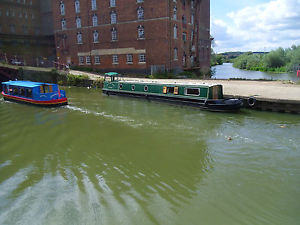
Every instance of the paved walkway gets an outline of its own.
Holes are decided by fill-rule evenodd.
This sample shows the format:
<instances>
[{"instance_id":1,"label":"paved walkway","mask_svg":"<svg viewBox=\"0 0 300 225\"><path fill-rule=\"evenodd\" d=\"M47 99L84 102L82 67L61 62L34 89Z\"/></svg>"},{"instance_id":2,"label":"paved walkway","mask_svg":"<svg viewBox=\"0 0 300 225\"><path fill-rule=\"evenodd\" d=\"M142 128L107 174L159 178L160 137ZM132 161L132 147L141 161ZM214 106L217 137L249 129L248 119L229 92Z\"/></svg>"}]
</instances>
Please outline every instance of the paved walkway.
<instances>
[{"instance_id":1,"label":"paved walkway","mask_svg":"<svg viewBox=\"0 0 300 225\"><path fill-rule=\"evenodd\" d=\"M281 100L285 100L300 101L300 85L296 84L286 81L255 81L231 80L205 80L171 79L162 79L128 78L121 78L127 80L137 80L147 82L170 83L170 82L183 83L196 83L219 84L223 84L223 89L224 95L243 97L248 98L246 97L254 96L258 99L276 101ZM91 79L97 79L102 77L102 76L89 73L85 72L71 70L70 73L77 75L84 74L90 76Z\"/></svg>"}]
</instances>

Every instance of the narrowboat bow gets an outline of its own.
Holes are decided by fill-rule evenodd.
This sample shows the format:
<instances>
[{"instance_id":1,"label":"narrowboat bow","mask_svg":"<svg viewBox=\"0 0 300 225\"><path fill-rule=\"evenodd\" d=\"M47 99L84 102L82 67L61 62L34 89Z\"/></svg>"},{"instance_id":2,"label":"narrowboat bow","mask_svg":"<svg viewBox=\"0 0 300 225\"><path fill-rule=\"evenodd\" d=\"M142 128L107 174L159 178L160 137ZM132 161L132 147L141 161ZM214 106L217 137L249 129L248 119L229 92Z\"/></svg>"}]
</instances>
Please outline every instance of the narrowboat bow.
<instances>
[{"instance_id":1,"label":"narrowboat bow","mask_svg":"<svg viewBox=\"0 0 300 225\"><path fill-rule=\"evenodd\" d=\"M23 81L9 81L7 82L2 82L2 94L5 100L31 104L41 106L51 106L51 107L64 105L69 104L64 90L60 90L57 84L43 83L39 82Z\"/></svg>"},{"instance_id":2,"label":"narrowboat bow","mask_svg":"<svg viewBox=\"0 0 300 225\"><path fill-rule=\"evenodd\" d=\"M242 100L238 99L223 99L223 89L222 85L218 84L213 85L209 84L204 84L173 83L165 83L155 82L127 81L121 80L119 74L114 72L110 72L105 74L104 86L102 92L108 95L120 95L136 97L143 97L149 99L165 101L195 106L205 110L225 112L234 112L239 111L243 104Z\"/></svg>"}]
</instances>

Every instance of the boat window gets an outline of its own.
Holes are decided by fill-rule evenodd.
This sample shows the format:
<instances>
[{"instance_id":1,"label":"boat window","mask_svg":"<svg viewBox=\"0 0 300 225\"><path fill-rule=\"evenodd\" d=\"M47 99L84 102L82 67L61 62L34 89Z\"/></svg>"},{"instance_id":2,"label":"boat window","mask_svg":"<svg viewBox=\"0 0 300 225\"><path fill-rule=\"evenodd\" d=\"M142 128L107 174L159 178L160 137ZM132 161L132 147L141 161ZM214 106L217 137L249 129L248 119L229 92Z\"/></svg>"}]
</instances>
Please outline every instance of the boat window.
<instances>
[{"instance_id":1,"label":"boat window","mask_svg":"<svg viewBox=\"0 0 300 225\"><path fill-rule=\"evenodd\" d=\"M40 87L40 93L44 93L44 89L42 85Z\"/></svg>"},{"instance_id":2,"label":"boat window","mask_svg":"<svg viewBox=\"0 0 300 225\"><path fill-rule=\"evenodd\" d=\"M20 88L20 94L21 96L25 96L25 89L24 88Z\"/></svg>"},{"instance_id":3,"label":"boat window","mask_svg":"<svg viewBox=\"0 0 300 225\"><path fill-rule=\"evenodd\" d=\"M165 85L163 88L163 93L166 94L167 92L167 87Z\"/></svg>"},{"instance_id":4,"label":"boat window","mask_svg":"<svg viewBox=\"0 0 300 225\"><path fill-rule=\"evenodd\" d=\"M131 88L132 91L136 90L135 89L135 85L132 85Z\"/></svg>"},{"instance_id":5,"label":"boat window","mask_svg":"<svg viewBox=\"0 0 300 225\"><path fill-rule=\"evenodd\" d=\"M44 93L49 93L49 86L48 85L44 85Z\"/></svg>"},{"instance_id":6,"label":"boat window","mask_svg":"<svg viewBox=\"0 0 300 225\"><path fill-rule=\"evenodd\" d=\"M13 87L13 95L18 95L19 93L19 91L17 87Z\"/></svg>"},{"instance_id":7,"label":"boat window","mask_svg":"<svg viewBox=\"0 0 300 225\"><path fill-rule=\"evenodd\" d=\"M185 95L187 95L200 96L200 88L186 88L185 91Z\"/></svg>"},{"instance_id":8,"label":"boat window","mask_svg":"<svg viewBox=\"0 0 300 225\"><path fill-rule=\"evenodd\" d=\"M32 98L32 90L30 89L26 89L26 97Z\"/></svg>"},{"instance_id":9,"label":"boat window","mask_svg":"<svg viewBox=\"0 0 300 225\"><path fill-rule=\"evenodd\" d=\"M148 90L148 86L144 86L144 91L147 92Z\"/></svg>"},{"instance_id":10,"label":"boat window","mask_svg":"<svg viewBox=\"0 0 300 225\"><path fill-rule=\"evenodd\" d=\"M123 85L121 84L119 84L119 89L122 89Z\"/></svg>"},{"instance_id":11,"label":"boat window","mask_svg":"<svg viewBox=\"0 0 300 225\"><path fill-rule=\"evenodd\" d=\"M173 95L174 91L174 87L167 87L167 93L172 93Z\"/></svg>"},{"instance_id":12,"label":"boat window","mask_svg":"<svg viewBox=\"0 0 300 225\"><path fill-rule=\"evenodd\" d=\"M49 87L49 92L52 93L53 91L53 86L51 84Z\"/></svg>"},{"instance_id":13,"label":"boat window","mask_svg":"<svg viewBox=\"0 0 300 225\"><path fill-rule=\"evenodd\" d=\"M177 95L179 94L179 88L178 87L174 87L174 94Z\"/></svg>"}]
</instances>

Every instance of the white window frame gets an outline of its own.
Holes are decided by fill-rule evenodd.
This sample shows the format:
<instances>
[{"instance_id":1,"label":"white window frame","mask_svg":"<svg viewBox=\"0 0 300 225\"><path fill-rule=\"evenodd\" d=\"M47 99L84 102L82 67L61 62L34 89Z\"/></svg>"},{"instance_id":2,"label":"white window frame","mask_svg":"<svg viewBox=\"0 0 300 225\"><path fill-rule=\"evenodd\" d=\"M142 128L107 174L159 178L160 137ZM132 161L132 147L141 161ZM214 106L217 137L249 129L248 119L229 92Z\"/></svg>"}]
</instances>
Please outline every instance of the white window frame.
<instances>
[{"instance_id":1,"label":"white window frame","mask_svg":"<svg viewBox=\"0 0 300 225\"><path fill-rule=\"evenodd\" d=\"M101 63L100 59L101 61L100 55L96 55L95 57L94 55L94 64L101 64Z\"/></svg>"},{"instance_id":2,"label":"white window frame","mask_svg":"<svg viewBox=\"0 0 300 225\"><path fill-rule=\"evenodd\" d=\"M63 30L67 29L66 22L65 18L64 17L61 21L61 25L62 29Z\"/></svg>"},{"instance_id":3,"label":"white window frame","mask_svg":"<svg viewBox=\"0 0 300 225\"><path fill-rule=\"evenodd\" d=\"M86 56L86 64L89 65L91 64L91 56Z\"/></svg>"},{"instance_id":4,"label":"white window frame","mask_svg":"<svg viewBox=\"0 0 300 225\"><path fill-rule=\"evenodd\" d=\"M79 56L79 65L83 65L84 63L84 56Z\"/></svg>"},{"instance_id":5,"label":"white window frame","mask_svg":"<svg viewBox=\"0 0 300 225\"><path fill-rule=\"evenodd\" d=\"M114 11L112 11L110 15L111 19L111 24L116 24L117 22L117 13Z\"/></svg>"},{"instance_id":6,"label":"white window frame","mask_svg":"<svg viewBox=\"0 0 300 225\"><path fill-rule=\"evenodd\" d=\"M117 41L118 39L117 33L117 29L115 28L114 27L111 31L112 41Z\"/></svg>"},{"instance_id":7,"label":"white window frame","mask_svg":"<svg viewBox=\"0 0 300 225\"><path fill-rule=\"evenodd\" d=\"M81 28L81 18L80 17L76 17L76 28Z\"/></svg>"},{"instance_id":8,"label":"white window frame","mask_svg":"<svg viewBox=\"0 0 300 225\"><path fill-rule=\"evenodd\" d=\"M99 43L99 34L97 30L94 30L93 33L93 42L95 43Z\"/></svg>"},{"instance_id":9,"label":"white window frame","mask_svg":"<svg viewBox=\"0 0 300 225\"><path fill-rule=\"evenodd\" d=\"M184 95L193 96L200 96L201 92L201 89L199 88L185 88L184 91ZM186 93L188 92L188 89L195 89L199 91L199 94L198 95L190 94Z\"/></svg>"},{"instance_id":10,"label":"white window frame","mask_svg":"<svg viewBox=\"0 0 300 225\"><path fill-rule=\"evenodd\" d=\"M184 32L182 34L182 39L185 43L187 40L187 34L188 33Z\"/></svg>"},{"instance_id":11,"label":"white window frame","mask_svg":"<svg viewBox=\"0 0 300 225\"><path fill-rule=\"evenodd\" d=\"M133 64L133 54L128 54L126 55L127 63L128 64Z\"/></svg>"},{"instance_id":12,"label":"white window frame","mask_svg":"<svg viewBox=\"0 0 300 225\"><path fill-rule=\"evenodd\" d=\"M145 39L145 34L144 27L141 25L139 25L138 30L138 39Z\"/></svg>"},{"instance_id":13,"label":"white window frame","mask_svg":"<svg viewBox=\"0 0 300 225\"><path fill-rule=\"evenodd\" d=\"M83 33L79 32L77 34L77 44L82 44L83 43L82 34Z\"/></svg>"},{"instance_id":14,"label":"white window frame","mask_svg":"<svg viewBox=\"0 0 300 225\"><path fill-rule=\"evenodd\" d=\"M65 15L65 6L63 2L61 0L60 7L60 13L61 15Z\"/></svg>"},{"instance_id":15,"label":"white window frame","mask_svg":"<svg viewBox=\"0 0 300 225\"><path fill-rule=\"evenodd\" d=\"M119 64L118 55L112 55L112 64Z\"/></svg>"},{"instance_id":16,"label":"white window frame","mask_svg":"<svg viewBox=\"0 0 300 225\"><path fill-rule=\"evenodd\" d=\"M110 7L116 7L116 0L110 0Z\"/></svg>"},{"instance_id":17,"label":"white window frame","mask_svg":"<svg viewBox=\"0 0 300 225\"><path fill-rule=\"evenodd\" d=\"M79 0L75 0L74 5L75 3L75 11L76 13L80 13L80 1Z\"/></svg>"},{"instance_id":18,"label":"white window frame","mask_svg":"<svg viewBox=\"0 0 300 225\"><path fill-rule=\"evenodd\" d=\"M178 48L174 48L174 61L178 61Z\"/></svg>"},{"instance_id":19,"label":"white window frame","mask_svg":"<svg viewBox=\"0 0 300 225\"><path fill-rule=\"evenodd\" d=\"M146 56L143 52L143 54L139 54L139 63L146 63Z\"/></svg>"},{"instance_id":20,"label":"white window frame","mask_svg":"<svg viewBox=\"0 0 300 225\"><path fill-rule=\"evenodd\" d=\"M96 0L91 0L91 9L93 10L97 10L97 5Z\"/></svg>"},{"instance_id":21,"label":"white window frame","mask_svg":"<svg viewBox=\"0 0 300 225\"><path fill-rule=\"evenodd\" d=\"M95 26L93 27L98 26L98 17L95 13L92 17L92 25Z\"/></svg>"},{"instance_id":22,"label":"white window frame","mask_svg":"<svg viewBox=\"0 0 300 225\"><path fill-rule=\"evenodd\" d=\"M137 10L137 19L140 20L144 20L144 8L141 6L139 6Z\"/></svg>"},{"instance_id":23,"label":"white window frame","mask_svg":"<svg viewBox=\"0 0 300 225\"><path fill-rule=\"evenodd\" d=\"M176 39L178 38L178 30L177 32L178 28L177 25L174 25L173 30L173 38Z\"/></svg>"}]
</instances>

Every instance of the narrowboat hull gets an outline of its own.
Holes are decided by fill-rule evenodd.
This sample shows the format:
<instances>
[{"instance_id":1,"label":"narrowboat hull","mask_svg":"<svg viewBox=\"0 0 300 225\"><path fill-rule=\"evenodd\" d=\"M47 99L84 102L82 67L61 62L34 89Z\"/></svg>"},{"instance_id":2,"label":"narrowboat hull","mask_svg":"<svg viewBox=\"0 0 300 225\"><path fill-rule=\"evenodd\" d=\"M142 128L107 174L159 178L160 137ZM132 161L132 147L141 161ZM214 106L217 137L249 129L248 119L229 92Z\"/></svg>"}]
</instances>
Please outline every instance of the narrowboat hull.
<instances>
[{"instance_id":1,"label":"narrowboat hull","mask_svg":"<svg viewBox=\"0 0 300 225\"><path fill-rule=\"evenodd\" d=\"M193 106L199 108L203 110L206 110L214 112L236 112L240 110L243 105L243 104L242 100L238 99L220 99L216 100L210 99L205 100L201 99L201 100L197 99L183 98L179 96L175 97L165 96L149 93L143 94L145 93L137 93L128 91L124 91L107 89L103 88L102 92L107 95L113 95L126 96L140 98L144 98L150 100L154 100L161 101L178 104L188 105Z\"/></svg>"},{"instance_id":2,"label":"narrowboat hull","mask_svg":"<svg viewBox=\"0 0 300 225\"><path fill-rule=\"evenodd\" d=\"M9 95L2 92L2 93L4 100L9 101L11 101L21 103L28 104L45 107L54 107L66 105L68 104L68 102L67 98L56 99L48 100L40 101L42 100L37 100L26 98L15 96Z\"/></svg>"}]
</instances>

